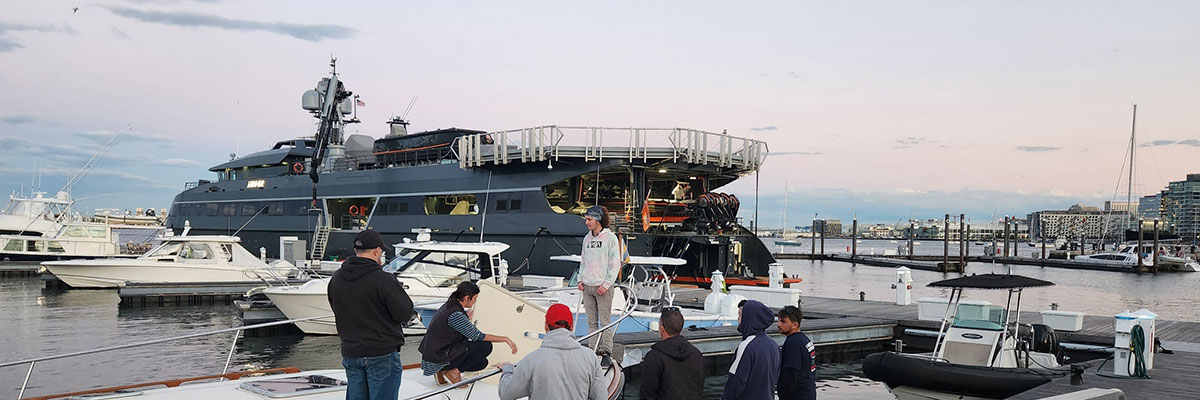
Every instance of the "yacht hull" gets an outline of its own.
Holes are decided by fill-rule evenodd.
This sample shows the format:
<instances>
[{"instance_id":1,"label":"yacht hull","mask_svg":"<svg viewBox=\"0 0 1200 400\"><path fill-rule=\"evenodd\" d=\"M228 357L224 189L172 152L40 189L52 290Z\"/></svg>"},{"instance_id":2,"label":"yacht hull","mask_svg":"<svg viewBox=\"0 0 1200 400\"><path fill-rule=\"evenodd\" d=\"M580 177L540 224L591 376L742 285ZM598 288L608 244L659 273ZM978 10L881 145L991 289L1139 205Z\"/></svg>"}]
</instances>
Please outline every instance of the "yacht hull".
<instances>
[{"instance_id":1,"label":"yacht hull","mask_svg":"<svg viewBox=\"0 0 1200 400\"><path fill-rule=\"evenodd\" d=\"M214 265L158 262L145 260L127 260L103 259L97 260L53 261L41 264L50 272L69 286L76 288L113 288L122 287L129 283L152 284L178 284L204 282L209 283L221 283L259 281L270 276L264 270Z\"/></svg>"}]
</instances>

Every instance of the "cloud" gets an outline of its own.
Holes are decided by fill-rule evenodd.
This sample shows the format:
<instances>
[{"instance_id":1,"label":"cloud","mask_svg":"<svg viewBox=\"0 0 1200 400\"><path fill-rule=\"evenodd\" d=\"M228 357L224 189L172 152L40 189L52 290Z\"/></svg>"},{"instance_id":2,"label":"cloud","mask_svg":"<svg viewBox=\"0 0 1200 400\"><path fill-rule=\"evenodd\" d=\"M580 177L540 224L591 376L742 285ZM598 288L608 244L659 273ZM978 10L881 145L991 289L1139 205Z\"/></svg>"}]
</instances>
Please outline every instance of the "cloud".
<instances>
[{"instance_id":1,"label":"cloud","mask_svg":"<svg viewBox=\"0 0 1200 400\"><path fill-rule=\"evenodd\" d=\"M14 115L4 115L0 116L0 122L11 124L24 124L36 122L38 118L28 115L23 115L18 114Z\"/></svg>"},{"instance_id":2,"label":"cloud","mask_svg":"<svg viewBox=\"0 0 1200 400\"><path fill-rule=\"evenodd\" d=\"M205 27L241 31L263 31L288 36L307 41L320 41L328 39L345 39L354 36L359 30L338 25L320 24L301 24L282 22L269 22L227 18L223 16L182 11L149 11L117 6L106 6L107 9L116 15L144 22L187 27Z\"/></svg>"},{"instance_id":3,"label":"cloud","mask_svg":"<svg viewBox=\"0 0 1200 400\"><path fill-rule=\"evenodd\" d=\"M921 145L930 144L935 144L939 142L939 141L921 137L906 137L904 138L894 140L898 144L894 146L893 145L892 149L906 149ZM943 148L947 147L944 143L942 146Z\"/></svg>"},{"instance_id":4,"label":"cloud","mask_svg":"<svg viewBox=\"0 0 1200 400\"><path fill-rule=\"evenodd\" d=\"M169 158L167 159L157 160L157 164L173 167L204 167L205 164L195 161L186 159L174 158Z\"/></svg>"},{"instance_id":5,"label":"cloud","mask_svg":"<svg viewBox=\"0 0 1200 400\"><path fill-rule=\"evenodd\" d=\"M110 27L110 31L113 37L124 40L132 40L124 31L114 26Z\"/></svg>"},{"instance_id":6,"label":"cloud","mask_svg":"<svg viewBox=\"0 0 1200 400\"><path fill-rule=\"evenodd\" d=\"M48 24L34 25L0 21L0 52L9 52L25 47L21 43L10 37L9 32L22 32L51 33L58 32L76 34L78 33L68 25L64 24L60 26Z\"/></svg>"},{"instance_id":7,"label":"cloud","mask_svg":"<svg viewBox=\"0 0 1200 400\"><path fill-rule=\"evenodd\" d=\"M1017 146L1016 149L1021 151L1030 152L1049 152L1056 151L1060 149L1059 147L1041 146Z\"/></svg>"},{"instance_id":8,"label":"cloud","mask_svg":"<svg viewBox=\"0 0 1200 400\"><path fill-rule=\"evenodd\" d=\"M753 127L749 129L752 131L774 131L779 129L775 126L764 126L762 127Z\"/></svg>"},{"instance_id":9,"label":"cloud","mask_svg":"<svg viewBox=\"0 0 1200 400\"><path fill-rule=\"evenodd\" d=\"M1189 146L1200 147L1200 140L1194 139L1186 139L1184 140L1157 140L1140 144L1139 147L1153 147L1175 145L1185 145Z\"/></svg>"},{"instance_id":10,"label":"cloud","mask_svg":"<svg viewBox=\"0 0 1200 400\"><path fill-rule=\"evenodd\" d=\"M770 152L767 156L774 156L795 155L808 156L825 155L825 152Z\"/></svg>"},{"instance_id":11,"label":"cloud","mask_svg":"<svg viewBox=\"0 0 1200 400\"><path fill-rule=\"evenodd\" d=\"M1139 147L1146 147L1163 146L1176 144L1176 140L1157 140L1153 141L1140 144Z\"/></svg>"}]
</instances>

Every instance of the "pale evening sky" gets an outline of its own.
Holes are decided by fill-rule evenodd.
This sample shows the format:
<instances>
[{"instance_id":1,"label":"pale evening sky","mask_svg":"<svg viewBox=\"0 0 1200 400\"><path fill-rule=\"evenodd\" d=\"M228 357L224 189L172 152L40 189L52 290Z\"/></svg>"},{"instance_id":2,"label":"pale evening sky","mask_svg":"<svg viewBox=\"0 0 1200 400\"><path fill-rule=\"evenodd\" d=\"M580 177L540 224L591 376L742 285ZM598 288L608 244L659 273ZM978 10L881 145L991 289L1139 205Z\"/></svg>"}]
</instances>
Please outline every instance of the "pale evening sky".
<instances>
[{"instance_id":1,"label":"pale evening sky","mask_svg":"<svg viewBox=\"0 0 1200 400\"><path fill-rule=\"evenodd\" d=\"M129 0L81 2L4 2L0 15L0 190L28 192L35 169L43 171L42 188L53 193L113 131L133 130L74 192L83 207L166 207L186 181L214 177L206 168L228 160L228 153L249 154L286 138L313 134L312 118L299 108L300 95L328 72L328 58L335 55L344 80L366 103L350 133L384 136L387 121L417 96L410 130L456 127L494 131L548 124L693 128L767 140L773 153L760 175L762 224L776 226L787 180L789 226L813 215L882 222L963 212L980 219L1041 209L1126 198L1121 172L1129 138L1132 103L1139 104L1137 194L1149 194L1200 169L1200 31L1198 2L1036 1L1000 2L917 1L791 2L626 2L597 5L572 2L370 2ZM743 217L753 209L754 181L752 175L723 189L743 197Z\"/></svg>"}]
</instances>

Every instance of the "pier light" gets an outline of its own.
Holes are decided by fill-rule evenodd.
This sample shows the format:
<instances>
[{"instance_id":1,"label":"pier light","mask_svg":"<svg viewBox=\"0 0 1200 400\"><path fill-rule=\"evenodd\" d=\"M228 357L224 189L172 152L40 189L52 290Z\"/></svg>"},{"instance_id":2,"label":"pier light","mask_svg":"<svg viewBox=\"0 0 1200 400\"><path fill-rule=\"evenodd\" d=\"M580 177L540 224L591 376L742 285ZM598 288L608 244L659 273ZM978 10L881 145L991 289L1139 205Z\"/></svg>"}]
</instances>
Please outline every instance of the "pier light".
<instances>
[{"instance_id":1,"label":"pier light","mask_svg":"<svg viewBox=\"0 0 1200 400\"><path fill-rule=\"evenodd\" d=\"M660 173L665 173L668 171L665 168L661 168L657 171Z\"/></svg>"}]
</instances>

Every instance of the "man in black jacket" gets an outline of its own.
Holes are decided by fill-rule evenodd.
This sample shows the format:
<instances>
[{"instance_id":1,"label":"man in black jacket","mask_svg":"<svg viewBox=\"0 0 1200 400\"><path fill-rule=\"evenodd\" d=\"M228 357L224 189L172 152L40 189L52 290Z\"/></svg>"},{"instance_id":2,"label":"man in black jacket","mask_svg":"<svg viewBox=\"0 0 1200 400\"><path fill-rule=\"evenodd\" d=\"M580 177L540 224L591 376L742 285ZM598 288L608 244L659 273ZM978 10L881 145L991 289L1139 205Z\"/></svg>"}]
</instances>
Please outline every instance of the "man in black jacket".
<instances>
[{"instance_id":1,"label":"man in black jacket","mask_svg":"<svg viewBox=\"0 0 1200 400\"><path fill-rule=\"evenodd\" d=\"M642 373L639 392L639 399L701 399L704 382L703 369L703 357L699 350L692 345L680 334L684 325L684 318L676 306L664 310L661 315L659 331L661 340L653 345L642 361Z\"/></svg>"},{"instance_id":2,"label":"man in black jacket","mask_svg":"<svg viewBox=\"0 0 1200 400\"><path fill-rule=\"evenodd\" d=\"M815 346L810 339L804 333L800 332L800 324L802 320L802 311L797 307L789 305L780 310L777 315L778 319L777 325L780 333L785 335L786 339L781 349L781 365L777 387L779 400L816 400L815 373Z\"/></svg>"},{"instance_id":3,"label":"man in black jacket","mask_svg":"<svg viewBox=\"0 0 1200 400\"><path fill-rule=\"evenodd\" d=\"M349 385L346 394L347 400L397 399L401 381L402 365L398 352L404 341L402 326L413 316L413 303L397 279L380 268L384 244L378 232L367 229L356 236L354 244L356 256L348 258L328 283L327 297L334 313L341 344L341 351Z\"/></svg>"}]
</instances>

